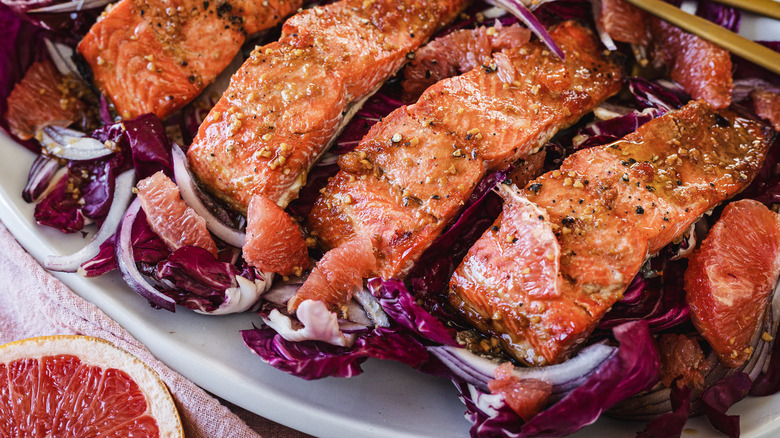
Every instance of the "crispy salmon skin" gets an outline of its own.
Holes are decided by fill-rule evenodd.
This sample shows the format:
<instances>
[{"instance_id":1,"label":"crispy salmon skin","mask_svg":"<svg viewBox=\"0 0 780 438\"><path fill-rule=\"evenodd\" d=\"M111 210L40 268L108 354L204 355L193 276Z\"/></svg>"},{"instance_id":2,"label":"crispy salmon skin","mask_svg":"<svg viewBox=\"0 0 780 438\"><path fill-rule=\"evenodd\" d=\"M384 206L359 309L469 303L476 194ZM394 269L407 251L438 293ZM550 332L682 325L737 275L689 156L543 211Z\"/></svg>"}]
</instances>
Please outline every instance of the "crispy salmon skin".
<instances>
[{"instance_id":1,"label":"crispy salmon skin","mask_svg":"<svg viewBox=\"0 0 780 438\"><path fill-rule=\"evenodd\" d=\"M407 54L428 39L435 30L455 17L465 4L465 0L440 0L424 2L405 0L345 0L305 10L289 19L282 28L282 36L279 41L256 49L232 79L230 86L201 126L188 154L192 168L205 187L240 211L244 211L253 195L262 194L283 207L293 199L306 181L307 172L362 101L404 64Z\"/></svg>"},{"instance_id":2,"label":"crispy salmon skin","mask_svg":"<svg viewBox=\"0 0 780 438\"><path fill-rule=\"evenodd\" d=\"M559 170L549 172L508 196L503 213L471 249L451 279L449 296L452 307L482 331L499 339L509 353L519 360L532 365L554 364L562 361L588 336L611 306L617 302L648 256L671 242L708 210L744 189L757 174L774 135L768 127L727 110L714 110L705 102L693 101L684 107L649 122L617 142L580 151L567 158ZM527 218L537 210L536 221ZM550 229L554 230L555 241L550 240ZM543 253L539 248L552 248Z\"/></svg>"},{"instance_id":3,"label":"crispy salmon skin","mask_svg":"<svg viewBox=\"0 0 780 438\"><path fill-rule=\"evenodd\" d=\"M622 67L604 56L593 33L575 22L567 22L550 31L567 56L563 62L538 42L498 53L482 66L461 76L444 80L427 89L418 102L411 106L399 108L373 127L354 152L343 155L338 162L342 169L326 187L309 216L309 227L325 248L334 248L358 236L378 237L379 274L385 277L402 277L455 216L480 180L490 171L504 168L536 151L559 129L569 126L601 102L618 91L622 84Z\"/></svg>"},{"instance_id":4,"label":"crispy salmon skin","mask_svg":"<svg viewBox=\"0 0 780 438\"><path fill-rule=\"evenodd\" d=\"M245 0L171 0L123 0L106 10L76 48L90 66L95 84L113 101L119 114L125 119L151 112L163 119L192 100L223 71L237 54L247 35L275 26L285 17L299 8L304 0L249 1Z\"/></svg>"}]
</instances>

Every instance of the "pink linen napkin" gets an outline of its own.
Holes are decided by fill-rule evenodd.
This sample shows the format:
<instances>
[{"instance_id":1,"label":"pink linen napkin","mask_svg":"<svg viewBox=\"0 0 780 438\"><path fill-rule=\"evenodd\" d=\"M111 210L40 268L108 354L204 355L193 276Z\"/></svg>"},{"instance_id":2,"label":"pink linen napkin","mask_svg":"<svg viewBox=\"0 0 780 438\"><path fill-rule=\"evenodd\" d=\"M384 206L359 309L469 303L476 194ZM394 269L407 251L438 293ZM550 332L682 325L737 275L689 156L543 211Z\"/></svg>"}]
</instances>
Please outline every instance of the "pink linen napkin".
<instances>
[{"instance_id":1,"label":"pink linen napkin","mask_svg":"<svg viewBox=\"0 0 780 438\"><path fill-rule=\"evenodd\" d=\"M232 411L191 382L159 361L139 342L114 321L95 306L81 298L40 266L18 243L4 225L0 222L0 344L29 337L64 334L79 334L102 338L133 354L157 372L173 394L188 438L217 438L222 437L259 438L258 432L271 437L303 437L308 436L229 404Z\"/></svg>"}]
</instances>

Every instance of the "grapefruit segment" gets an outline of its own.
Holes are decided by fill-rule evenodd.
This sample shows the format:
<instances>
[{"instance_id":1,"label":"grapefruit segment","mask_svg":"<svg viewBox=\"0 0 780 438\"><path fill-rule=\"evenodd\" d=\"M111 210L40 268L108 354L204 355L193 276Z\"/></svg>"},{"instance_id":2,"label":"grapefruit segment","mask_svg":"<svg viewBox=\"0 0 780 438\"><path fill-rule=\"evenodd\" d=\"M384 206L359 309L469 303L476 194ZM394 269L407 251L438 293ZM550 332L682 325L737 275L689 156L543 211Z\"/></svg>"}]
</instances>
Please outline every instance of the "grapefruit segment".
<instances>
[{"instance_id":1,"label":"grapefruit segment","mask_svg":"<svg viewBox=\"0 0 780 438\"><path fill-rule=\"evenodd\" d=\"M337 311L350 300L354 290L362 286L363 279L375 273L378 268L377 260L374 254L373 246L369 240L364 238L358 238L347 242L327 252L317 264L301 287L288 302L288 309L292 314L303 301L310 299L324 302L331 311Z\"/></svg>"},{"instance_id":2,"label":"grapefruit segment","mask_svg":"<svg viewBox=\"0 0 780 438\"><path fill-rule=\"evenodd\" d=\"M760 117L770 122L770 123L776 131L780 132L780 93L757 89L750 93L753 102L755 113Z\"/></svg>"},{"instance_id":3,"label":"grapefruit segment","mask_svg":"<svg viewBox=\"0 0 780 438\"><path fill-rule=\"evenodd\" d=\"M35 63L29 68L21 82L16 84L7 101L8 107L5 115L12 133L21 139L26 140L35 136L36 132L45 126L50 125L66 127L81 117L86 108L85 104L76 97L77 92L71 85L78 83L73 79L62 76L51 61L45 60Z\"/></svg>"},{"instance_id":4,"label":"grapefruit segment","mask_svg":"<svg viewBox=\"0 0 780 438\"><path fill-rule=\"evenodd\" d=\"M770 294L780 273L780 216L757 201L741 200L728 205L699 248L691 258L685 276L686 300L691 309L691 319L698 330L710 344L723 364L729 367L737 367L746 362L752 353L750 342L766 309Z\"/></svg>"},{"instance_id":5,"label":"grapefruit segment","mask_svg":"<svg viewBox=\"0 0 780 438\"><path fill-rule=\"evenodd\" d=\"M135 357L103 340L84 336L52 336L22 340L0 346L0 432L7 432L4 436L46 436L69 437L99 436L110 437L183 437L183 429L172 397L158 375Z\"/></svg>"},{"instance_id":6,"label":"grapefruit segment","mask_svg":"<svg viewBox=\"0 0 780 438\"><path fill-rule=\"evenodd\" d=\"M657 19L651 19L651 31L655 43L654 54L653 58L669 67L671 78L695 99L705 101L715 108L727 108L731 103L733 83L731 57L728 51L694 35L687 33L676 27L664 21Z\"/></svg>"},{"instance_id":7,"label":"grapefruit segment","mask_svg":"<svg viewBox=\"0 0 780 438\"><path fill-rule=\"evenodd\" d=\"M284 210L264 195L254 195L248 207L247 218L246 241L243 247L243 256L245 261L261 271L273 272L283 275L301 275L302 271L309 268L308 250L302 234L298 226Z\"/></svg>"},{"instance_id":8,"label":"grapefruit segment","mask_svg":"<svg viewBox=\"0 0 780 438\"><path fill-rule=\"evenodd\" d=\"M513 365L509 362L505 362L495 369L495 379L488 382L488 387L492 394L502 394L507 405L520 416L526 422L544 409L551 394L552 386L550 383L536 379L521 379L513 374Z\"/></svg>"},{"instance_id":9,"label":"grapefruit segment","mask_svg":"<svg viewBox=\"0 0 780 438\"><path fill-rule=\"evenodd\" d=\"M646 28L646 14L641 10L623 0L601 0L601 13L598 19L602 27L614 40L627 43L645 45L649 40Z\"/></svg>"},{"instance_id":10,"label":"grapefruit segment","mask_svg":"<svg viewBox=\"0 0 780 438\"><path fill-rule=\"evenodd\" d=\"M157 235L165 242L169 249L174 250L187 245L200 247L205 249L217 256L217 247L206 226L205 220L201 217L182 200L178 188L174 182L159 170L157 173L138 182L138 196L150 226Z\"/></svg>"}]
</instances>

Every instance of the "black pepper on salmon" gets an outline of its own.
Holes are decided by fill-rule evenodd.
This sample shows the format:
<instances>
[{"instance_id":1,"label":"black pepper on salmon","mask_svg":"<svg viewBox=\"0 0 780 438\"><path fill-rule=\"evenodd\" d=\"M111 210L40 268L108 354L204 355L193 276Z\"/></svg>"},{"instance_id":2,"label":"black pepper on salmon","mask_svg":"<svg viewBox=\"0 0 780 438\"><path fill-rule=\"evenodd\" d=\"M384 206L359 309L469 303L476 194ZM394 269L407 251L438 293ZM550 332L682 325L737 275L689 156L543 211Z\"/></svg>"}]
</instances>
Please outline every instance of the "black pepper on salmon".
<instances>
[{"instance_id":1,"label":"black pepper on salmon","mask_svg":"<svg viewBox=\"0 0 780 438\"><path fill-rule=\"evenodd\" d=\"M684 107L649 122L617 142L580 151L567 158L559 169L545 174L525 186L506 193L503 213L472 247L450 281L450 304L478 329L501 340L504 349L517 359L532 365L561 363L592 331L608 310L619 300L649 254L654 254L679 236L704 213L747 187L760 169L774 134L769 127L726 110L715 110L702 101L693 101Z\"/></svg>"},{"instance_id":2,"label":"black pepper on salmon","mask_svg":"<svg viewBox=\"0 0 780 438\"><path fill-rule=\"evenodd\" d=\"M283 208L294 198L305 182L309 169L363 102L407 61L406 55L427 40L435 31L455 17L466 4L466 0L344 0L305 10L292 17L284 24L279 41L255 49L250 57L233 77L230 86L202 124L188 154L192 169L206 188L238 210L245 211L253 195L264 195Z\"/></svg>"},{"instance_id":3,"label":"black pepper on salmon","mask_svg":"<svg viewBox=\"0 0 780 438\"><path fill-rule=\"evenodd\" d=\"M402 278L457 214L479 181L490 171L502 169L533 154L560 129L569 126L620 89L623 79L621 65L604 55L594 34L579 24L566 22L551 30L551 35L566 54L565 62L551 53L539 41L494 54L483 66L463 75L441 81L427 89L417 103L396 110L372 128L354 151L339 157L340 171L323 190L308 219L311 231L327 249L338 247L357 238L373 238L378 262L377 275ZM289 303L291 310L305 299L321 299L337 309L345 297L322 296L305 285Z\"/></svg>"}]
</instances>

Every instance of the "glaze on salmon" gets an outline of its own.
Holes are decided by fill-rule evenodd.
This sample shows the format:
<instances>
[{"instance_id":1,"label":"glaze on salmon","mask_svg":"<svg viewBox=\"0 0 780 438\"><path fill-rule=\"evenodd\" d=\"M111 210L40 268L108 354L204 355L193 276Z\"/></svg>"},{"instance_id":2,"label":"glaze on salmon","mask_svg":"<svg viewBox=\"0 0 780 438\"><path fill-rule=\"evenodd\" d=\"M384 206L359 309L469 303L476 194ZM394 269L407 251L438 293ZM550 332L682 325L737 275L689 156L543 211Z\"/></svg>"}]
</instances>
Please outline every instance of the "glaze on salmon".
<instances>
[{"instance_id":1,"label":"glaze on salmon","mask_svg":"<svg viewBox=\"0 0 780 438\"><path fill-rule=\"evenodd\" d=\"M598 104L619 90L622 83L622 70L618 64L605 57L596 38L591 31L573 22L567 22L551 30L551 34L567 56L563 62L538 42L498 53L484 66L463 75L442 81L429 88L415 105L399 108L375 125L354 151L339 157L340 172L332 179L316 202L309 217L310 232L327 248L338 247L360 236L374 239L378 263L377 275L402 278L460 210L477 184L489 171L501 169L534 153L560 129L572 124Z\"/></svg>"},{"instance_id":2,"label":"glaze on salmon","mask_svg":"<svg viewBox=\"0 0 780 438\"><path fill-rule=\"evenodd\" d=\"M205 187L240 211L244 211L253 195L263 194L283 208L293 199L304 184L310 168L365 99L404 64L407 54L428 39L436 29L453 19L465 4L466 0L433 0L425 2L408 0L343 0L328 5L305 10L289 19L283 26L281 40L256 49L232 79L230 86L202 124L188 154L192 169Z\"/></svg>"},{"instance_id":3,"label":"glaze on salmon","mask_svg":"<svg viewBox=\"0 0 780 438\"><path fill-rule=\"evenodd\" d=\"M126 119L150 112L164 118L185 105L193 99L221 73L238 53L247 36L275 26L302 5L303 0L265 0L261 1L239 0L123 0L106 10L76 48L90 66L95 84L111 99L120 115Z\"/></svg>"},{"instance_id":4,"label":"glaze on salmon","mask_svg":"<svg viewBox=\"0 0 780 438\"><path fill-rule=\"evenodd\" d=\"M715 111L705 102L693 101L684 107L647 123L635 132L612 144L579 151L566 159L560 169L546 174L508 195L503 213L473 246L452 277L450 284L450 305L480 330L499 339L507 352L531 366L560 363L588 336L607 311L617 302L648 256L655 253L679 236L705 212L744 189L758 172L774 134L768 127L726 110Z\"/></svg>"}]
</instances>

